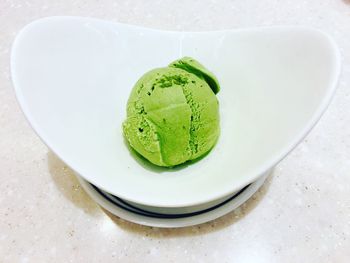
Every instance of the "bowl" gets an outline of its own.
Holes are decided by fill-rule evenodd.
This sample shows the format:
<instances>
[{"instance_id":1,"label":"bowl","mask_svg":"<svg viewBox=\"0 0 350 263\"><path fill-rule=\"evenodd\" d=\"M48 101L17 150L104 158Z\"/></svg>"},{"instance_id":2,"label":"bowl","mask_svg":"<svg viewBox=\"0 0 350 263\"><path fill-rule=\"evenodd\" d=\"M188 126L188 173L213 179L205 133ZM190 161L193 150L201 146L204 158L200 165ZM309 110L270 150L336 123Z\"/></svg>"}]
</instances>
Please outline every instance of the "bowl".
<instances>
[{"instance_id":1,"label":"bowl","mask_svg":"<svg viewBox=\"0 0 350 263\"><path fill-rule=\"evenodd\" d=\"M286 156L307 134L319 119L329 103L335 90L340 69L340 58L338 49L331 38L318 30L302 27L267 27L207 32L174 32L146 28L81 17L50 17L35 21L24 27L17 36L12 47L11 62L12 79L19 103L26 117L35 131L51 150L83 178L107 192L129 201L142 205L158 207L183 207L204 204L231 194L258 179ZM153 166L129 150L122 135L121 125L126 116L126 103L133 85L144 72L164 65L183 56L191 56L202 63L218 77L222 91L217 95L220 103L221 133L217 144L211 152L200 161L172 169L160 168Z\"/></svg>"}]
</instances>

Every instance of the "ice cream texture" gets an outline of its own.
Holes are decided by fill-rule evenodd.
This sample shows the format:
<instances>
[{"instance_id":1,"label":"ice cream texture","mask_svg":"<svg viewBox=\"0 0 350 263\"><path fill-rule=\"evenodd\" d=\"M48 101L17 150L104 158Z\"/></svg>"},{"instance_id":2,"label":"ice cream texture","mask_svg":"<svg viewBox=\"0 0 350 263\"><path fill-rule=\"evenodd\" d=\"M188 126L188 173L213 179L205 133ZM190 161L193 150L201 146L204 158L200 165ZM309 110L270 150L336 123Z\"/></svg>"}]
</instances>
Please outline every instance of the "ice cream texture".
<instances>
[{"instance_id":1,"label":"ice cream texture","mask_svg":"<svg viewBox=\"0 0 350 263\"><path fill-rule=\"evenodd\" d=\"M144 74L133 87L127 103L127 117L123 124L123 130L125 138L133 149L152 163L159 166L171 167L200 157L207 153L215 144L220 133L219 120L219 105L216 95L220 88L216 77L197 61L189 57L185 57L171 63L168 67L154 69Z\"/></svg>"}]
</instances>

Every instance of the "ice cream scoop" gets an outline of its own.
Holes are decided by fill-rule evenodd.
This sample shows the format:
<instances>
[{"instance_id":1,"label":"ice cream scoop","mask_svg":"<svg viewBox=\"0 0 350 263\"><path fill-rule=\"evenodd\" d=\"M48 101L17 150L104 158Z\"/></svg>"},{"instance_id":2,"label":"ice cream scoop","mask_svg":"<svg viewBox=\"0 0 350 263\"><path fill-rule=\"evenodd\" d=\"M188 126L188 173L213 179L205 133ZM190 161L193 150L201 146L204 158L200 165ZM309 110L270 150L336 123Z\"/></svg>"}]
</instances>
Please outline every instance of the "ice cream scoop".
<instances>
[{"instance_id":1,"label":"ice cream scoop","mask_svg":"<svg viewBox=\"0 0 350 263\"><path fill-rule=\"evenodd\" d=\"M135 85L130 95L127 105L127 118L123 124L123 132L131 147L155 165L171 167L200 157L209 151L215 144L219 135L219 104L215 95L219 90L219 85L216 77L197 61L189 57L185 57L171 63L168 67L153 69L142 76Z\"/></svg>"}]
</instances>

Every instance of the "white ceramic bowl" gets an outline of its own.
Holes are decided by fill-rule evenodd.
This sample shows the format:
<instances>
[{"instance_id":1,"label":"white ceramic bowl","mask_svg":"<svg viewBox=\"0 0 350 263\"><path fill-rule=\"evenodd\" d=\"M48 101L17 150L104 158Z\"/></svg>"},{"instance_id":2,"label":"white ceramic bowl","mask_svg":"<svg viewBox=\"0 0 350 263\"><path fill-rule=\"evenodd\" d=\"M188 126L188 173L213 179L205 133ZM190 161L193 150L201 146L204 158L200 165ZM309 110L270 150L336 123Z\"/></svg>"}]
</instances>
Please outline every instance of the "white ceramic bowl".
<instances>
[{"instance_id":1,"label":"white ceramic bowl","mask_svg":"<svg viewBox=\"0 0 350 263\"><path fill-rule=\"evenodd\" d=\"M183 207L201 204L229 195L254 181L276 164L302 140L319 119L329 103L334 92L340 68L340 60L337 47L327 35L316 30L302 27L276 27L210 32L168 32L86 18L64 17L51 17L36 21L26 26L17 36L12 49L11 65L12 77L19 103L31 125L41 138L59 157L84 178L104 190L126 200L145 205L163 207ZM122 136L121 124L125 117L125 106L132 86L143 73L155 67L161 67L182 56L192 56L216 74L221 84L221 90L219 94L221 121L221 133L218 143L211 153L197 163L175 169L156 168L133 156L127 147Z\"/></svg>"}]
</instances>

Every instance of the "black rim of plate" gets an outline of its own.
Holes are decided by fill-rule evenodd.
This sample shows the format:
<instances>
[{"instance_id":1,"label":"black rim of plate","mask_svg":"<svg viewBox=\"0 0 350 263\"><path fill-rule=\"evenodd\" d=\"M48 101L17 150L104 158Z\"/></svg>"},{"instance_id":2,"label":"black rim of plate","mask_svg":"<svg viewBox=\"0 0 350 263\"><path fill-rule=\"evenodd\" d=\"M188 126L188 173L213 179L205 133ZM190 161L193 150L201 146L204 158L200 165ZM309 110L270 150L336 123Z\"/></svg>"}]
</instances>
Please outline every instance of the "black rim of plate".
<instances>
[{"instance_id":1,"label":"black rim of plate","mask_svg":"<svg viewBox=\"0 0 350 263\"><path fill-rule=\"evenodd\" d=\"M136 207L126 202L122 199L116 196L112 195L116 200L113 199L107 194L94 185L90 184L94 189L96 191L106 199L110 202L119 207L130 212L140 215L153 218L168 219L174 219L185 218L195 216L209 212L218 208L233 200L233 199L237 197L245 191L251 184L248 185L243 188L235 194L224 201L212 207L210 207L206 209L194 212L189 213L175 214L167 214L152 212Z\"/></svg>"}]
</instances>

